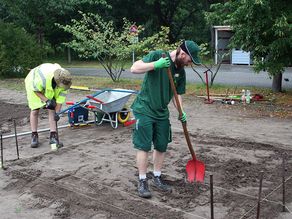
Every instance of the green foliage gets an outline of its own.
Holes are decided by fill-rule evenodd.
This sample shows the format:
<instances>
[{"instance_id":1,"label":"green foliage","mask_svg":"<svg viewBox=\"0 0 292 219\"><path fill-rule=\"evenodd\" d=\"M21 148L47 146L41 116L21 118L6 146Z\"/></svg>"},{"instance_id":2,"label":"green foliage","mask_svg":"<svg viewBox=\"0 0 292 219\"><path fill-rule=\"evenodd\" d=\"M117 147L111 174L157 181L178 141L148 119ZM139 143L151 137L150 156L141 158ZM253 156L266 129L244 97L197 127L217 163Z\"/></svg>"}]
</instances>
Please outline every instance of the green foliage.
<instances>
[{"instance_id":1,"label":"green foliage","mask_svg":"<svg viewBox=\"0 0 292 219\"><path fill-rule=\"evenodd\" d=\"M34 38L22 29L15 26L11 24L7 24L0 21L0 77L23 77L27 73L29 69L34 67L36 65L41 63L41 55L42 51L35 41Z\"/></svg>"},{"instance_id":2,"label":"green foliage","mask_svg":"<svg viewBox=\"0 0 292 219\"><path fill-rule=\"evenodd\" d=\"M78 52L79 56L83 58L96 58L104 68L111 77L113 81L118 81L125 63L124 59L125 61L130 55L131 51L129 47L131 40L128 33L130 26L129 22L125 20L124 23L125 27L123 31L120 32L116 31L112 21L107 22L102 19L102 17L97 14L93 14L89 13L87 14L80 12L82 16L81 20L72 19L72 25L63 25L57 24L57 26L61 28L67 32L73 34L73 40L68 43L63 43L67 46Z\"/></svg>"},{"instance_id":3,"label":"green foliage","mask_svg":"<svg viewBox=\"0 0 292 219\"><path fill-rule=\"evenodd\" d=\"M158 50L163 50L167 51L172 50L177 48L180 43L180 42L175 43L173 44L169 44L169 40L168 36L169 32L169 27L164 27L162 26L160 31L152 36L146 37L140 40L139 43L130 45L131 49L135 51L139 58L144 55L152 51L160 49ZM142 32L144 30L142 26L139 26Z\"/></svg>"},{"instance_id":4,"label":"green foliage","mask_svg":"<svg viewBox=\"0 0 292 219\"><path fill-rule=\"evenodd\" d=\"M156 32L159 26L166 26L170 28L169 35L170 42L173 43L181 39L187 39L194 40L197 42L201 42L205 41L208 36L209 31L206 27L203 12L204 8L206 11L207 6L203 0L194 1L188 0L159 0L161 1L153 0L144 1L148 7L152 9L150 18L154 20L157 25L151 27L155 32L155 26L156 26Z\"/></svg>"},{"instance_id":5,"label":"green foliage","mask_svg":"<svg viewBox=\"0 0 292 219\"><path fill-rule=\"evenodd\" d=\"M68 38L68 36L64 35L59 29L55 28L54 23L58 22L64 24L73 17L79 15L75 11L85 9L88 11L96 11L100 8L101 9L108 8L107 4L105 0L24 0L1 0L3 3L3 9L8 12L9 17L7 18L9 22L12 22L23 28L30 33L34 34L39 44L45 47L45 42L48 41L52 45L59 44L60 40L64 41L64 38Z\"/></svg>"},{"instance_id":6,"label":"green foliage","mask_svg":"<svg viewBox=\"0 0 292 219\"><path fill-rule=\"evenodd\" d=\"M283 73L285 67L291 66L292 48L292 43L291 10L292 12L291 4L287 4L286 0L239 0L241 1L236 0L232 1L229 1L224 4L215 4L210 8L214 11L205 14L209 23L220 25L225 24L231 25L234 32L230 46L234 48L240 46L242 50L249 51L252 53L255 71L267 70L270 75L273 76Z\"/></svg>"},{"instance_id":7,"label":"green foliage","mask_svg":"<svg viewBox=\"0 0 292 219\"><path fill-rule=\"evenodd\" d=\"M123 18L123 27L121 31L116 30L112 21L105 21L99 14L84 13L80 12L82 19L78 20L73 19L71 25L63 25L57 24L58 27L73 35L73 40L68 43L63 43L67 46L78 52L79 56L83 58L96 58L107 72L113 81L118 81L126 63L126 61L131 55L134 50L138 54L142 54L147 51L155 49L159 46L161 48L169 48L167 35L168 28L162 28L162 31L150 37L135 42L135 38L137 35L130 34L129 31L131 24L127 19ZM142 32L144 27L138 25L138 34Z\"/></svg>"}]
</instances>

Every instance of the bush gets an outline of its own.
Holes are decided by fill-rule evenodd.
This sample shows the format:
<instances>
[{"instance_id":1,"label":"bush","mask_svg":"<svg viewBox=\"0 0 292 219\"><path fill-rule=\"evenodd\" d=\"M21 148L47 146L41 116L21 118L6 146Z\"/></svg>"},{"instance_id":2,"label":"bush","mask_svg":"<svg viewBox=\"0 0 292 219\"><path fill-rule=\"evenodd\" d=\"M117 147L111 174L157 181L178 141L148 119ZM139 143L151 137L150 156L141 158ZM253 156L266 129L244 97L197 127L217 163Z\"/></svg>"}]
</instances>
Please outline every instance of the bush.
<instances>
[{"instance_id":1,"label":"bush","mask_svg":"<svg viewBox=\"0 0 292 219\"><path fill-rule=\"evenodd\" d=\"M40 47L32 36L30 35L24 30L12 24L4 23L0 21L0 77L24 77L29 71L29 69L33 68L38 65L42 62L42 51Z\"/></svg>"}]
</instances>

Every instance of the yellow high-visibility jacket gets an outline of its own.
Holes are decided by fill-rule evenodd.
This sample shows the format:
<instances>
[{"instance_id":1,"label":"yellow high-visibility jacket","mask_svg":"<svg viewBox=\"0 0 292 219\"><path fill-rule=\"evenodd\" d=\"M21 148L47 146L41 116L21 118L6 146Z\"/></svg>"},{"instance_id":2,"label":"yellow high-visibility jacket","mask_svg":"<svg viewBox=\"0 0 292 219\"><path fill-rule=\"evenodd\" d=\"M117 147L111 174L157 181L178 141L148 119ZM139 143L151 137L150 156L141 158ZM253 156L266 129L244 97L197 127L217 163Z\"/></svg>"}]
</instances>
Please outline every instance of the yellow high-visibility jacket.
<instances>
[{"instance_id":1,"label":"yellow high-visibility jacket","mask_svg":"<svg viewBox=\"0 0 292 219\"><path fill-rule=\"evenodd\" d=\"M52 80L54 75L54 71L62 67L58 64L45 63L38 66L31 70L25 79L25 85L27 94L27 98L30 110L41 108L46 104L35 94L35 90L36 91L43 93L48 99L52 99L55 98L56 102L60 104L64 103L66 99L67 91L63 90L65 89L56 86L54 90L52 86Z\"/></svg>"}]
</instances>

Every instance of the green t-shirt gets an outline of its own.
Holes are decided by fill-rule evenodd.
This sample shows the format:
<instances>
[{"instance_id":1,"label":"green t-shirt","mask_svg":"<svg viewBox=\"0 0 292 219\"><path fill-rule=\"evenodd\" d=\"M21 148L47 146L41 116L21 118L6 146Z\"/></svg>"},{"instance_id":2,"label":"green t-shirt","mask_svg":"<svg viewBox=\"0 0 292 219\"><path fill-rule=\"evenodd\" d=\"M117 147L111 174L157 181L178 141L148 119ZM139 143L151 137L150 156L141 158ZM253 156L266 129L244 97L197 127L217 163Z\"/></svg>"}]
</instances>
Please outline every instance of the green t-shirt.
<instances>
[{"instance_id":1,"label":"green t-shirt","mask_svg":"<svg viewBox=\"0 0 292 219\"><path fill-rule=\"evenodd\" d=\"M146 72L140 93L137 96L131 107L135 112L143 114L152 117L156 119L168 119L169 115L168 105L172 98L173 94L167 73L167 68L159 69ZM176 69L174 62L170 61L172 62L170 67L176 88L178 94L185 94L185 86L186 82L185 71L184 69ZM169 53L161 50L157 50L159 51L154 51L145 56L142 61L146 63L156 61L161 58L163 53L167 55L169 58L171 60Z\"/></svg>"}]
</instances>

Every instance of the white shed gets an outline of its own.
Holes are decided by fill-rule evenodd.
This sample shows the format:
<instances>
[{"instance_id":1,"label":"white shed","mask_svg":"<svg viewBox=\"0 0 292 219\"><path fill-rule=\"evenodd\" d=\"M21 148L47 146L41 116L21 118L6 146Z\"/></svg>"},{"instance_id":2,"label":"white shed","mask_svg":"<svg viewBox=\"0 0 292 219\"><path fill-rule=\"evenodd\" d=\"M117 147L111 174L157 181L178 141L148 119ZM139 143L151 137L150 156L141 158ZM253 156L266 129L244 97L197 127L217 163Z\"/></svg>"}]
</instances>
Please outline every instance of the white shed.
<instances>
[{"instance_id":1,"label":"white shed","mask_svg":"<svg viewBox=\"0 0 292 219\"><path fill-rule=\"evenodd\" d=\"M219 64L220 58L224 53L228 53L229 49L228 50L228 45L233 34L232 30L230 26L213 26L212 37L212 42L214 42L215 54L215 64ZM236 64L246 64L250 65L251 63L250 52L246 52L242 50L234 49L232 49L231 54L232 55L225 56L223 60L222 61L223 63Z\"/></svg>"},{"instance_id":2,"label":"white shed","mask_svg":"<svg viewBox=\"0 0 292 219\"><path fill-rule=\"evenodd\" d=\"M246 52L242 50L234 49L232 49L232 53L231 62L233 64L245 64L250 65L251 63L250 52Z\"/></svg>"}]
</instances>

